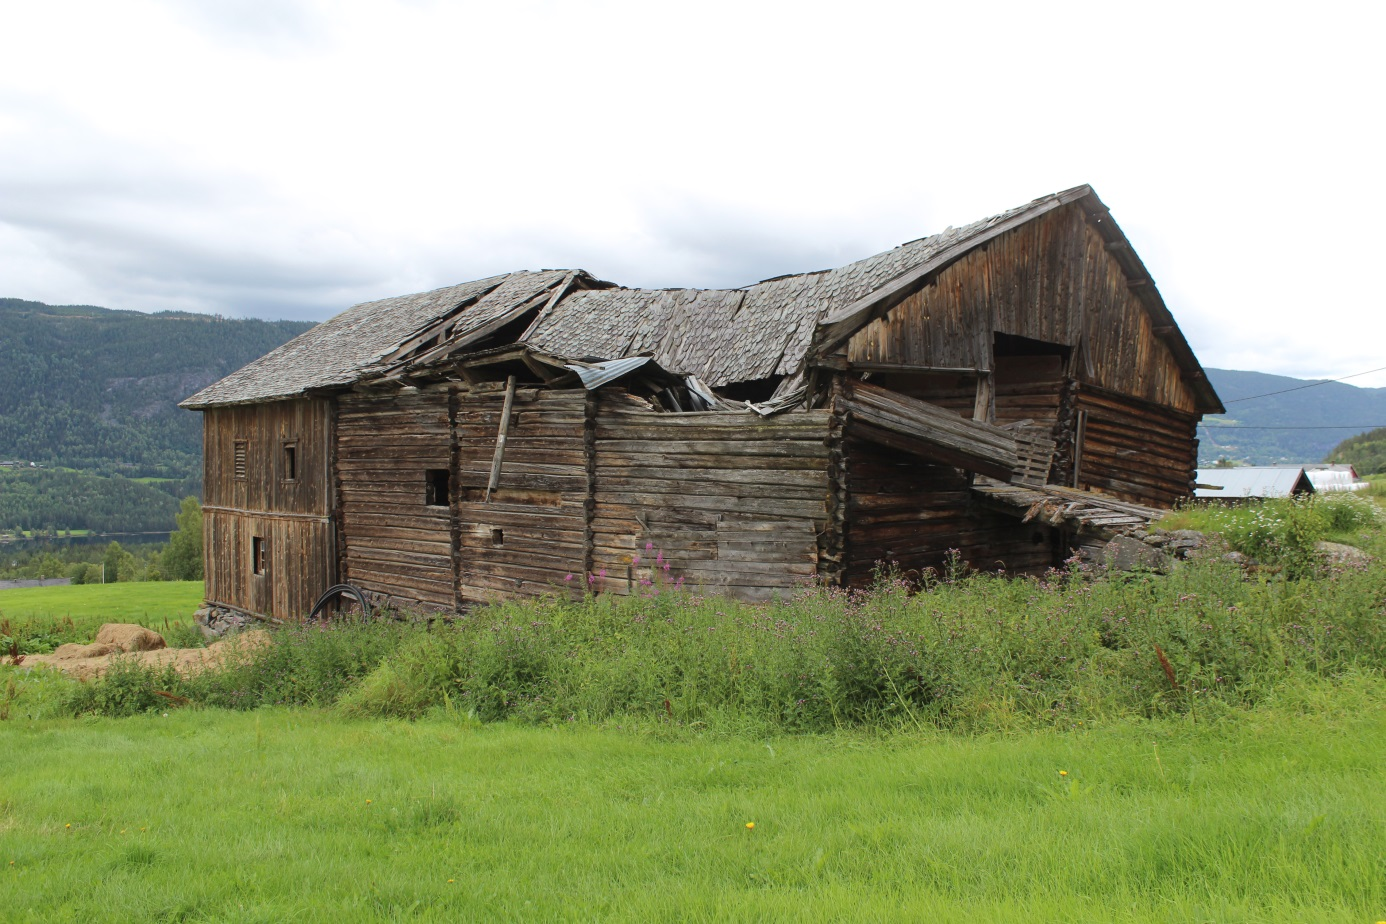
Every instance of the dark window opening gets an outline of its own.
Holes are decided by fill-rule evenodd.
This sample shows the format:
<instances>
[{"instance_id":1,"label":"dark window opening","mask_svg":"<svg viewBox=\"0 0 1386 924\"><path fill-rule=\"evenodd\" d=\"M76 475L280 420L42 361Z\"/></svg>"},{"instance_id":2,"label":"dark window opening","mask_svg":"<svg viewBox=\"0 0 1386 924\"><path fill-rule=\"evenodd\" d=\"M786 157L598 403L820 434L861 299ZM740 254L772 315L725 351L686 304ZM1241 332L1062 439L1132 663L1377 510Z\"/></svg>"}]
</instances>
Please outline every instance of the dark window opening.
<instances>
[{"instance_id":1,"label":"dark window opening","mask_svg":"<svg viewBox=\"0 0 1386 924\"><path fill-rule=\"evenodd\" d=\"M282 447L281 466L281 479L288 482L296 481L297 475L296 443L283 443Z\"/></svg>"},{"instance_id":2,"label":"dark window opening","mask_svg":"<svg viewBox=\"0 0 1386 924\"><path fill-rule=\"evenodd\" d=\"M503 529L491 529L491 539L493 547L503 547L504 540Z\"/></svg>"},{"instance_id":3,"label":"dark window opening","mask_svg":"<svg viewBox=\"0 0 1386 924\"><path fill-rule=\"evenodd\" d=\"M450 472L446 469L426 469L425 474L425 505L429 506L446 507L450 505Z\"/></svg>"},{"instance_id":4,"label":"dark window opening","mask_svg":"<svg viewBox=\"0 0 1386 924\"><path fill-rule=\"evenodd\" d=\"M1071 351L1068 345L1037 340L1017 335L1011 335L998 332L994 334L994 357L1046 356L1057 356L1066 361Z\"/></svg>"},{"instance_id":5,"label":"dark window opening","mask_svg":"<svg viewBox=\"0 0 1386 924\"><path fill-rule=\"evenodd\" d=\"M257 575L263 575L267 573L268 567L268 542L264 537L252 537L252 572Z\"/></svg>"},{"instance_id":6,"label":"dark window opening","mask_svg":"<svg viewBox=\"0 0 1386 924\"><path fill-rule=\"evenodd\" d=\"M247 478L248 461L247 462L248 450L248 441L244 440L236 440L234 443L234 462L233 466L234 478L239 480L243 480Z\"/></svg>"},{"instance_id":7,"label":"dark window opening","mask_svg":"<svg viewBox=\"0 0 1386 924\"><path fill-rule=\"evenodd\" d=\"M773 396L784 377L780 375L773 375L765 378L727 384L715 389L720 396L729 399L756 402L767 401Z\"/></svg>"}]
</instances>

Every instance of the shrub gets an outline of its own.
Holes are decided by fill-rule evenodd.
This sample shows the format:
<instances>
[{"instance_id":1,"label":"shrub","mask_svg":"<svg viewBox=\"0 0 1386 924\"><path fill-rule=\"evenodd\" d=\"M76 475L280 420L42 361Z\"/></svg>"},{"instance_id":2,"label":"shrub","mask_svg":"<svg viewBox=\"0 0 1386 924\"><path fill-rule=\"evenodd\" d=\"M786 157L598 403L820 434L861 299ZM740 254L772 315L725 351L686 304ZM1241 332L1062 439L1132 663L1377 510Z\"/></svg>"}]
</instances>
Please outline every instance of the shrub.
<instances>
[{"instance_id":1,"label":"shrub","mask_svg":"<svg viewBox=\"0 0 1386 924\"><path fill-rule=\"evenodd\" d=\"M919 593L887 574L869 591L809 588L787 600L757 606L673 590L651 596L547 599L482 608L447 624L341 623L286 628L239 667L186 679L161 676L143 686L120 674L110 694L87 693L73 709L123 711L162 706L146 693L169 692L203 705L246 708L269 704L333 705L353 715L417 717L442 708L487 721L641 723L751 731L821 731L843 726L996 729L1034 723L1064 725L1114 716L1192 713L1255 704L1287 682L1386 668L1386 568L1345 569L1329 578L1293 580L1262 574L1248 578L1232 564L1205 559L1167 575L1126 575L1093 581L1058 571L1040 580L981 574L938 583Z\"/></svg>"},{"instance_id":2,"label":"shrub","mask_svg":"<svg viewBox=\"0 0 1386 924\"><path fill-rule=\"evenodd\" d=\"M1316 544L1329 537L1361 543L1360 533L1367 531L1379 532L1386 519L1379 507L1367 498L1351 493L1331 493L1279 499L1257 500L1229 505L1187 506L1170 515L1159 525L1169 528L1189 528L1220 535L1229 547L1246 555L1258 563L1283 569L1292 578L1303 578L1316 573L1321 566Z\"/></svg>"}]
</instances>

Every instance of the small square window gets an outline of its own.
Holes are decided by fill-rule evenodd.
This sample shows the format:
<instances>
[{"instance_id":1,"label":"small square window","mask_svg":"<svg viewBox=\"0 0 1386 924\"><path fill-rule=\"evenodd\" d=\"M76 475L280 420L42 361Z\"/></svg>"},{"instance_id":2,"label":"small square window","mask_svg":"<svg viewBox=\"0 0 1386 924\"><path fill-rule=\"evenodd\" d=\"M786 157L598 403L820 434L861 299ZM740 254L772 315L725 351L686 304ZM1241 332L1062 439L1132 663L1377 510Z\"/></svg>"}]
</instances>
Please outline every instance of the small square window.
<instances>
[{"instance_id":1,"label":"small square window","mask_svg":"<svg viewBox=\"0 0 1386 924\"><path fill-rule=\"evenodd\" d=\"M503 529L493 528L491 531L491 538L493 547L503 547L504 540Z\"/></svg>"},{"instance_id":2,"label":"small square window","mask_svg":"<svg viewBox=\"0 0 1386 924\"><path fill-rule=\"evenodd\" d=\"M236 440L234 443L234 459L233 466L234 478L238 480L244 480L247 478L248 460L248 441L244 440Z\"/></svg>"},{"instance_id":3,"label":"small square window","mask_svg":"<svg viewBox=\"0 0 1386 924\"><path fill-rule=\"evenodd\" d=\"M448 469L426 469L425 474L425 506L447 507L450 503L450 474Z\"/></svg>"},{"instance_id":4,"label":"small square window","mask_svg":"<svg viewBox=\"0 0 1386 924\"><path fill-rule=\"evenodd\" d=\"M281 445L281 480L288 482L293 482L297 480L297 467L296 442L286 442Z\"/></svg>"},{"instance_id":5,"label":"small square window","mask_svg":"<svg viewBox=\"0 0 1386 924\"><path fill-rule=\"evenodd\" d=\"M267 573L268 567L268 542L266 538L258 537L252 537L252 572L257 575L263 575Z\"/></svg>"}]
</instances>

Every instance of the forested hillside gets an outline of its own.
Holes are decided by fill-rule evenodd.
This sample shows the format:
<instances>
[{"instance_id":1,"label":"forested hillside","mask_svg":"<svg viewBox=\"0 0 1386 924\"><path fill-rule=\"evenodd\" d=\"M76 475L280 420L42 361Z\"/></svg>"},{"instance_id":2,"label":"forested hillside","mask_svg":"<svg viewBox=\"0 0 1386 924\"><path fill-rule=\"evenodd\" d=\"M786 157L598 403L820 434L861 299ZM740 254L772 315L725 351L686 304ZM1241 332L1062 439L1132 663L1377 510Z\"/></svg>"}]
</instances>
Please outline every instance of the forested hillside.
<instances>
[{"instance_id":1,"label":"forested hillside","mask_svg":"<svg viewBox=\"0 0 1386 924\"><path fill-rule=\"evenodd\" d=\"M312 326L302 322L231 320L215 316L169 312L149 314L87 306L54 306L16 299L0 299L0 460L21 460L100 473L197 480L201 473L201 415L176 408L179 401Z\"/></svg>"},{"instance_id":2,"label":"forested hillside","mask_svg":"<svg viewBox=\"0 0 1386 924\"><path fill-rule=\"evenodd\" d=\"M1375 474L1386 474L1386 428L1379 428L1346 440L1329 453L1328 462L1352 464L1360 476Z\"/></svg>"},{"instance_id":3,"label":"forested hillside","mask_svg":"<svg viewBox=\"0 0 1386 924\"><path fill-rule=\"evenodd\" d=\"M14 531L86 530L96 532L153 532L170 530L180 502L171 494L146 484L126 479L118 475L106 477L71 471L40 469L0 470L0 535Z\"/></svg>"},{"instance_id":4,"label":"forested hillside","mask_svg":"<svg viewBox=\"0 0 1386 924\"><path fill-rule=\"evenodd\" d=\"M1312 381L1262 373L1207 368L1208 378L1227 408L1227 414L1207 418L1199 429L1201 461L1209 465L1221 457L1249 464L1323 461L1339 442L1386 423L1386 388L1360 388L1339 381L1303 388Z\"/></svg>"}]
</instances>

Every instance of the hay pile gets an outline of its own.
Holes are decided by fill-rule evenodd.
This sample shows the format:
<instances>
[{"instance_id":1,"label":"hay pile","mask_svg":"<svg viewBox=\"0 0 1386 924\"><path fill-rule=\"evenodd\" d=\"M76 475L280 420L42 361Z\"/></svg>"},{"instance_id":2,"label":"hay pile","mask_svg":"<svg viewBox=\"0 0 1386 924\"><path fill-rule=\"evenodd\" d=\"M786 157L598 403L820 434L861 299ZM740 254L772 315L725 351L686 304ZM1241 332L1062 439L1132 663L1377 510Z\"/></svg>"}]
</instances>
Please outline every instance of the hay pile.
<instances>
[{"instance_id":1,"label":"hay pile","mask_svg":"<svg viewBox=\"0 0 1386 924\"><path fill-rule=\"evenodd\" d=\"M198 670L221 667L230 659L270 643L270 636L265 630L250 630L216 642L205 648L171 649L159 634L141 626L128 624L106 624L101 627L94 642L88 645L66 644L59 647L50 655L23 656L20 661L21 666L46 665L83 680L103 676L115 658L130 659L151 667L171 666L181 674L189 674Z\"/></svg>"}]
</instances>

